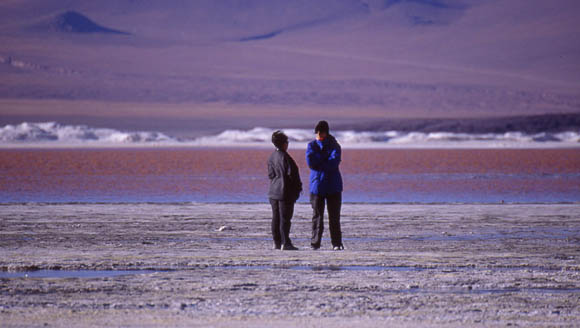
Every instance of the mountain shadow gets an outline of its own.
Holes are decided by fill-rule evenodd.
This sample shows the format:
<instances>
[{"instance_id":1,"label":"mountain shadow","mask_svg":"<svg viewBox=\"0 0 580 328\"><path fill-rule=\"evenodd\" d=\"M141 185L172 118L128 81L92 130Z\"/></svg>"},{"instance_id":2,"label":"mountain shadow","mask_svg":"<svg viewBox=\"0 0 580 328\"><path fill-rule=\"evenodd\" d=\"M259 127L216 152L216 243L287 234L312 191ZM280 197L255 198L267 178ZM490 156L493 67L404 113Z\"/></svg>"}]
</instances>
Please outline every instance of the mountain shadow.
<instances>
[{"instance_id":1,"label":"mountain shadow","mask_svg":"<svg viewBox=\"0 0 580 328\"><path fill-rule=\"evenodd\" d=\"M238 40L241 42L253 41L260 40L269 39L274 37L278 35L284 31L282 30L277 30L270 33L263 34L259 35L249 36L251 37L245 37Z\"/></svg>"},{"instance_id":2,"label":"mountain shadow","mask_svg":"<svg viewBox=\"0 0 580 328\"><path fill-rule=\"evenodd\" d=\"M60 32L90 34L95 33L104 34L122 34L126 35L131 34L126 32L101 26L82 14L75 11L68 11L54 17L49 23L49 28Z\"/></svg>"},{"instance_id":3,"label":"mountain shadow","mask_svg":"<svg viewBox=\"0 0 580 328\"><path fill-rule=\"evenodd\" d=\"M386 6L391 6L395 4L402 3L414 3L422 5L424 5L437 8L450 8L450 6L443 1L437 0L387 0L386 2Z\"/></svg>"}]
</instances>

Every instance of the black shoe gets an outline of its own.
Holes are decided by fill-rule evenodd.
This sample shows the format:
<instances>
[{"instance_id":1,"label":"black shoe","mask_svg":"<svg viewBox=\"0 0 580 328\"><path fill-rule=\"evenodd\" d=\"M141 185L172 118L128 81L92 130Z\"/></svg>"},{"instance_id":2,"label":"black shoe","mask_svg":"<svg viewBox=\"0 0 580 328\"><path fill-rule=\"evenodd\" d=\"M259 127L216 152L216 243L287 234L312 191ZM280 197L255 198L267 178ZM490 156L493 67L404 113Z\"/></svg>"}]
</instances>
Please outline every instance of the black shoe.
<instances>
[{"instance_id":1,"label":"black shoe","mask_svg":"<svg viewBox=\"0 0 580 328\"><path fill-rule=\"evenodd\" d=\"M311 245L311 250L317 250L321 247L318 245L319 246L316 245Z\"/></svg>"},{"instance_id":2,"label":"black shoe","mask_svg":"<svg viewBox=\"0 0 580 328\"><path fill-rule=\"evenodd\" d=\"M281 248L281 250L298 250L298 248L297 248L291 244L289 245L283 245Z\"/></svg>"},{"instance_id":3,"label":"black shoe","mask_svg":"<svg viewBox=\"0 0 580 328\"><path fill-rule=\"evenodd\" d=\"M275 244L274 242L272 249L276 250L280 250L281 248L280 244Z\"/></svg>"},{"instance_id":4,"label":"black shoe","mask_svg":"<svg viewBox=\"0 0 580 328\"><path fill-rule=\"evenodd\" d=\"M342 245L337 245L339 246L334 246L333 250L337 251L344 250L344 246Z\"/></svg>"}]
</instances>

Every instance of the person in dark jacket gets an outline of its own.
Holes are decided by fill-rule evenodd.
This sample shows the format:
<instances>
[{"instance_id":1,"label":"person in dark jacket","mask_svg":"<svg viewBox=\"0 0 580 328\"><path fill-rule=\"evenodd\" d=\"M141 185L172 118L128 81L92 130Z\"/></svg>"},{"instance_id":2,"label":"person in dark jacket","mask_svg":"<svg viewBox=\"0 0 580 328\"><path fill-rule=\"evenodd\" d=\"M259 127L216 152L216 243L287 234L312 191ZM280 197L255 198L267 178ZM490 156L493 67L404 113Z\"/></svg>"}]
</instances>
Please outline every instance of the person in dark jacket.
<instances>
[{"instance_id":1,"label":"person in dark jacket","mask_svg":"<svg viewBox=\"0 0 580 328\"><path fill-rule=\"evenodd\" d=\"M327 203L331 241L334 250L343 250L342 235L341 230L340 219L343 185L341 174L339 170L339 165L341 161L341 147L334 137L329 132L329 124L325 121L319 121L315 128L316 139L310 142L307 147L306 154L306 161L311 170L310 175L310 199L313 210L311 248L315 250L320 248L323 231L323 223L325 203Z\"/></svg>"},{"instance_id":2,"label":"person in dark jacket","mask_svg":"<svg viewBox=\"0 0 580 328\"><path fill-rule=\"evenodd\" d=\"M292 243L289 235L294 208L295 203L299 197L302 190L302 185L298 167L293 159L287 152L289 143L288 138L282 131L275 131L272 135L272 142L277 149L271 155L268 160L268 174L270 181L268 196L272 209L272 234L274 242L274 248L284 250L298 250Z\"/></svg>"}]
</instances>

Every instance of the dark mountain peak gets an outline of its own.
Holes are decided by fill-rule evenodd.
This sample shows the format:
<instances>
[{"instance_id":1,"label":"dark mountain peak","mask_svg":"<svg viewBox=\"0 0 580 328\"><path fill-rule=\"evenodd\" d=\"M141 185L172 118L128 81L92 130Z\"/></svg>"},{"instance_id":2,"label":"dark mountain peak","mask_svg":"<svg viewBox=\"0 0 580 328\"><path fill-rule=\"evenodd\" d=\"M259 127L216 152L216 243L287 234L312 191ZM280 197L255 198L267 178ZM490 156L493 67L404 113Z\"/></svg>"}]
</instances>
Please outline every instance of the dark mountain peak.
<instances>
[{"instance_id":1,"label":"dark mountain peak","mask_svg":"<svg viewBox=\"0 0 580 328\"><path fill-rule=\"evenodd\" d=\"M395 5L406 4L412 4L419 5L436 8L452 8L453 6L449 4L449 1L443 0L360 0L364 6L372 10L382 10Z\"/></svg>"},{"instance_id":2,"label":"dark mountain peak","mask_svg":"<svg viewBox=\"0 0 580 328\"><path fill-rule=\"evenodd\" d=\"M450 6L443 1L439 0L387 0L385 5L389 6L401 3L412 3L429 6L431 7L442 8L449 8Z\"/></svg>"},{"instance_id":3,"label":"dark mountain peak","mask_svg":"<svg viewBox=\"0 0 580 328\"><path fill-rule=\"evenodd\" d=\"M121 31L104 27L96 23L84 15L78 12L74 11L67 11L63 13L56 16L52 21L50 26L54 29L61 32L78 33L94 33L117 34L128 34L128 33Z\"/></svg>"}]
</instances>

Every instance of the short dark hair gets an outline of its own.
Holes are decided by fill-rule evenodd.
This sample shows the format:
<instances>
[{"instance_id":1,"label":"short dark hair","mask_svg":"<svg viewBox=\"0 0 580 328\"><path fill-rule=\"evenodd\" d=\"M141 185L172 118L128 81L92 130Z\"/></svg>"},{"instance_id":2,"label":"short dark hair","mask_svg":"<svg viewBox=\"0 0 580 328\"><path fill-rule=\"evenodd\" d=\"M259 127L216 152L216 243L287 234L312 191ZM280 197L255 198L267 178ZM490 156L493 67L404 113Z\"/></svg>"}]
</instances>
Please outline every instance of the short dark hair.
<instances>
[{"instance_id":1,"label":"short dark hair","mask_svg":"<svg viewBox=\"0 0 580 328\"><path fill-rule=\"evenodd\" d=\"M278 130L272 133L272 142L276 148L281 149L284 144L288 142L288 138L282 131Z\"/></svg>"},{"instance_id":2,"label":"short dark hair","mask_svg":"<svg viewBox=\"0 0 580 328\"><path fill-rule=\"evenodd\" d=\"M319 132L329 134L329 123L323 120L321 121L319 121L315 127L314 132L317 133Z\"/></svg>"}]
</instances>

